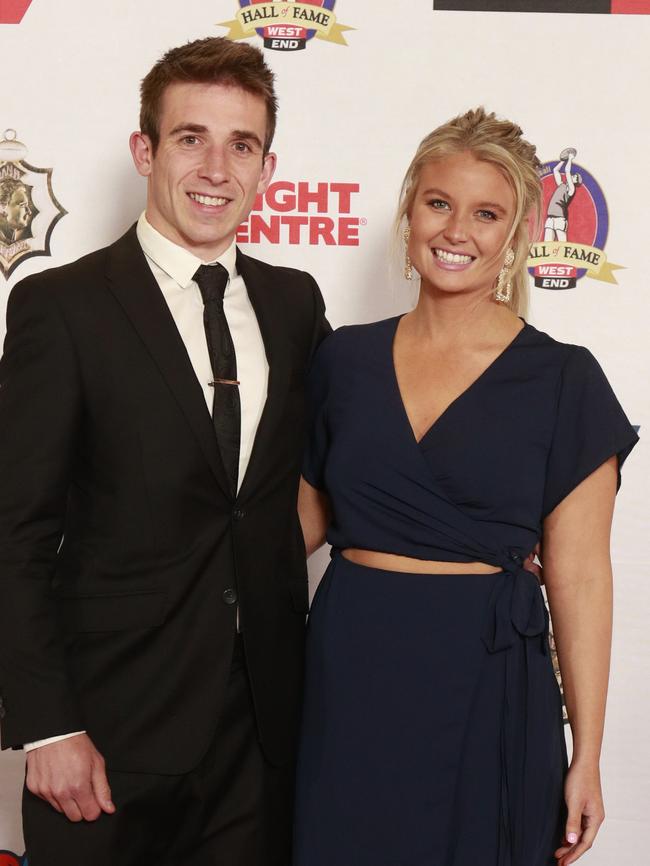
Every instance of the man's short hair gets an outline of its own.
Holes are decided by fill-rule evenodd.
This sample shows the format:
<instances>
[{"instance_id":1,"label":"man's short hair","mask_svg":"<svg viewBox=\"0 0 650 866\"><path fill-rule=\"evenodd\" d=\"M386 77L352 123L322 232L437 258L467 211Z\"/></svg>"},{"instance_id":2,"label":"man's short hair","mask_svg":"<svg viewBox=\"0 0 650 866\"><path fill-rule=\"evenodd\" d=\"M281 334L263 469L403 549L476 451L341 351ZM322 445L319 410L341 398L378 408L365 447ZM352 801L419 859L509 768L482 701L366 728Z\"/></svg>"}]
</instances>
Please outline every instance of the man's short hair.
<instances>
[{"instance_id":1,"label":"man's short hair","mask_svg":"<svg viewBox=\"0 0 650 866\"><path fill-rule=\"evenodd\" d=\"M173 83L187 83L218 84L237 87L263 99L266 105L267 118L264 154L269 151L275 132L277 112L277 100L274 88L274 74L265 62L263 53L258 49L246 43L233 42L224 37L211 37L193 41L167 51L141 82L140 130L151 139L154 155L159 144L161 103L165 89Z\"/></svg>"},{"instance_id":2,"label":"man's short hair","mask_svg":"<svg viewBox=\"0 0 650 866\"><path fill-rule=\"evenodd\" d=\"M25 184L20 180L10 177L6 177L1 179L0 180L0 205L4 206L8 205L16 191L22 191L26 192Z\"/></svg>"}]
</instances>

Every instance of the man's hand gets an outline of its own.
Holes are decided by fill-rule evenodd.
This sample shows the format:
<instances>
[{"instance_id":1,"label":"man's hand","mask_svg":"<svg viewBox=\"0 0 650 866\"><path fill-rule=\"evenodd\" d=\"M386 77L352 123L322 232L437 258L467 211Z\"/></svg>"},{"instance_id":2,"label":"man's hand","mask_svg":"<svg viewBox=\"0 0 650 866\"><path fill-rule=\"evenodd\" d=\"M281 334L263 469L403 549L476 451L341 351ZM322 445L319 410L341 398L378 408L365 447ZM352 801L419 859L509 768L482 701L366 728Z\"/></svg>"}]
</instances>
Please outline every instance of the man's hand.
<instances>
[{"instance_id":1,"label":"man's hand","mask_svg":"<svg viewBox=\"0 0 650 866\"><path fill-rule=\"evenodd\" d=\"M86 734L80 734L64 740L37 748L27 753L27 769L26 784L29 791L48 802L56 810L66 815L69 820L76 822L83 820L95 821L103 811L108 814L115 813L115 807L111 800L111 793L105 771L104 759Z\"/></svg>"}]
</instances>

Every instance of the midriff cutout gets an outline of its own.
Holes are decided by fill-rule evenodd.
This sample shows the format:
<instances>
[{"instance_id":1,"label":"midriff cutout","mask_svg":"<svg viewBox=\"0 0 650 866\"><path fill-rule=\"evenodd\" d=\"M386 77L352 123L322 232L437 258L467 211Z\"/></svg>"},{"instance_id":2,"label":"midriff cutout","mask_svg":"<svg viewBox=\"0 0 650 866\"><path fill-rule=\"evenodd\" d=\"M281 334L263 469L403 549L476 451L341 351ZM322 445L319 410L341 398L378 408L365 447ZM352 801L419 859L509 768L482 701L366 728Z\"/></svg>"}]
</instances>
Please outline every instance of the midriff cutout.
<instances>
[{"instance_id":1,"label":"midriff cutout","mask_svg":"<svg viewBox=\"0 0 650 866\"><path fill-rule=\"evenodd\" d=\"M375 569L408 573L441 574L493 574L502 571L502 569L482 562L457 562L424 560L396 554L360 549L347 548L342 551L343 557L356 564Z\"/></svg>"}]
</instances>

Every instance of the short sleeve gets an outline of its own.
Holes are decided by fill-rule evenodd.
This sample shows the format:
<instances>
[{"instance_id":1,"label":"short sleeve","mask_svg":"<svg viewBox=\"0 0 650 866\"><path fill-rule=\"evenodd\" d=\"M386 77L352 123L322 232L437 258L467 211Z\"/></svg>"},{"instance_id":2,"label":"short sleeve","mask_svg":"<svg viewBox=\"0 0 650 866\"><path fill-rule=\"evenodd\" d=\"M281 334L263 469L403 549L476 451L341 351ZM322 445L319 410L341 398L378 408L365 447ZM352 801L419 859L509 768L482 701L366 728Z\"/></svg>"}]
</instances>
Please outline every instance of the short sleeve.
<instances>
[{"instance_id":1,"label":"short sleeve","mask_svg":"<svg viewBox=\"0 0 650 866\"><path fill-rule=\"evenodd\" d=\"M324 489L324 469L329 443L329 433L327 419L327 403L331 374L332 350L333 334L323 340L315 353L307 379L306 392L307 416L307 439L302 468L302 475L309 484L318 489Z\"/></svg>"},{"instance_id":2,"label":"short sleeve","mask_svg":"<svg viewBox=\"0 0 650 866\"><path fill-rule=\"evenodd\" d=\"M547 516L572 490L614 454L618 459L618 489L621 480L620 471L625 460L638 440L636 431L627 418L598 362L588 350L582 347L572 346L562 371L554 432L548 460L542 515Z\"/></svg>"}]
</instances>

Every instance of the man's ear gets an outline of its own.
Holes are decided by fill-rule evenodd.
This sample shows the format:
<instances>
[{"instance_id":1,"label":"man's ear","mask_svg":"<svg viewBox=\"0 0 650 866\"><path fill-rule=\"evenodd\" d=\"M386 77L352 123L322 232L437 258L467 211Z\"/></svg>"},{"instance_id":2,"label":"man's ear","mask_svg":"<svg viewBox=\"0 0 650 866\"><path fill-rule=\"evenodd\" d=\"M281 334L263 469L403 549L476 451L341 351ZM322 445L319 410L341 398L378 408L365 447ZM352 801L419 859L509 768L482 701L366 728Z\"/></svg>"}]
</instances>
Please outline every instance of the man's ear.
<instances>
[{"instance_id":1,"label":"man's ear","mask_svg":"<svg viewBox=\"0 0 650 866\"><path fill-rule=\"evenodd\" d=\"M141 176L147 177L151 174L153 162L153 149L150 137L139 131L132 133L129 140L129 144L132 156L136 169Z\"/></svg>"},{"instance_id":2,"label":"man's ear","mask_svg":"<svg viewBox=\"0 0 650 866\"><path fill-rule=\"evenodd\" d=\"M263 157L263 168L257 187L257 194L262 194L266 192L270 183L276 168L277 158L276 153L270 152Z\"/></svg>"}]
</instances>

